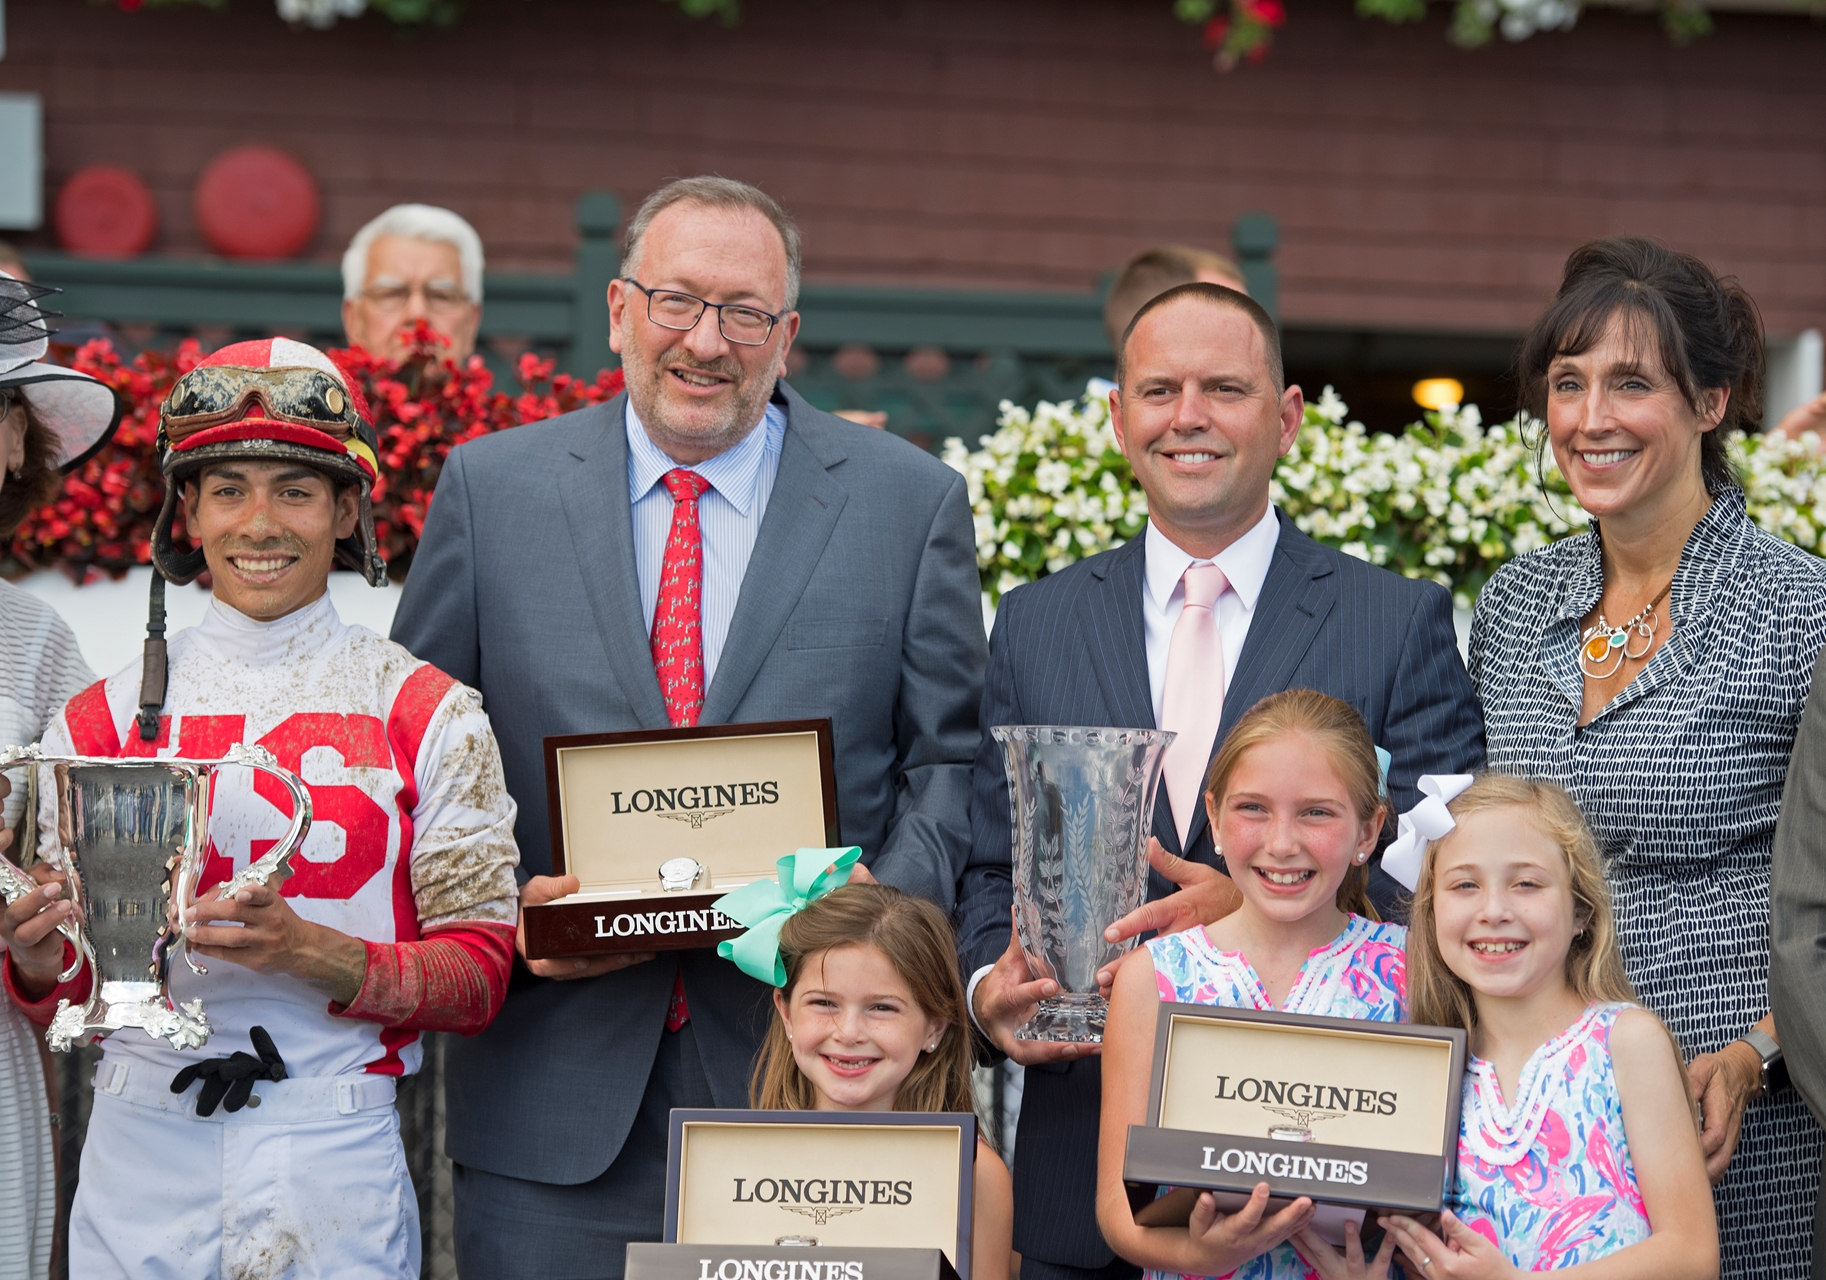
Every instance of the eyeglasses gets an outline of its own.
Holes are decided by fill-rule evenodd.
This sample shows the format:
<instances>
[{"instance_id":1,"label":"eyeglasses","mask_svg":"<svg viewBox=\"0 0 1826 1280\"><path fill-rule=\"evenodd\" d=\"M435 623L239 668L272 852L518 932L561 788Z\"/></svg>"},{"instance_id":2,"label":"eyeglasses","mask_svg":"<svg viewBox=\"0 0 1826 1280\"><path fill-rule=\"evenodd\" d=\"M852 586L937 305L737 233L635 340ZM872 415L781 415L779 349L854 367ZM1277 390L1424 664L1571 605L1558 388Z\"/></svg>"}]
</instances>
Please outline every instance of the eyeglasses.
<instances>
[{"instance_id":1,"label":"eyeglasses","mask_svg":"<svg viewBox=\"0 0 1826 1280\"><path fill-rule=\"evenodd\" d=\"M356 433L361 421L347 391L324 371L302 368L264 369L235 366L213 366L194 369L176 381L162 409L162 427L168 440L174 444L205 428L239 418L251 400L258 400L272 418L319 429L342 441Z\"/></svg>"},{"instance_id":2,"label":"eyeglasses","mask_svg":"<svg viewBox=\"0 0 1826 1280\"><path fill-rule=\"evenodd\" d=\"M360 296L377 310L389 313L404 310L415 292L422 297L426 311L439 314L452 314L470 305L471 301L459 286L435 283L425 286L397 284L373 286L363 290Z\"/></svg>"},{"instance_id":3,"label":"eyeglasses","mask_svg":"<svg viewBox=\"0 0 1826 1280\"><path fill-rule=\"evenodd\" d=\"M780 316L750 306L735 304L716 304L686 293L670 290L652 290L630 278L621 279L648 296L648 318L658 326L677 331L688 331L694 328L708 308L717 310L719 332L727 341L738 345L759 346L765 344Z\"/></svg>"}]
</instances>

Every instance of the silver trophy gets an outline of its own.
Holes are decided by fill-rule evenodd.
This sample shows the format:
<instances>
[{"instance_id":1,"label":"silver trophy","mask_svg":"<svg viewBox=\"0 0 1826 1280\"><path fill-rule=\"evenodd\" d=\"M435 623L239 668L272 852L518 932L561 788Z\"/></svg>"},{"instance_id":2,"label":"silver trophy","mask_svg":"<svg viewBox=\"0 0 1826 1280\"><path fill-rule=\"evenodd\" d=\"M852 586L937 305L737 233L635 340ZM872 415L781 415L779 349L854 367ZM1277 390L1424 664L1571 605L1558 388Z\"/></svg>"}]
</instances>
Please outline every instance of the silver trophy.
<instances>
[{"instance_id":1,"label":"silver trophy","mask_svg":"<svg viewBox=\"0 0 1826 1280\"><path fill-rule=\"evenodd\" d=\"M1062 990L1041 1003L1033 1017L1016 1033L1019 1039L1100 1043L1107 1003L1098 993L1096 972L1133 948L1133 939L1112 945L1103 938L1108 925L1144 903L1147 886L1146 847L1165 750L1176 734L1160 730L1054 726L998 726L991 731L1003 748L1010 791L1017 929L1033 976L1054 979Z\"/></svg>"},{"instance_id":2,"label":"silver trophy","mask_svg":"<svg viewBox=\"0 0 1826 1280\"><path fill-rule=\"evenodd\" d=\"M200 999L175 1006L168 992L169 965L188 934L184 914L193 903L207 851L211 788L215 772L225 766L247 766L275 776L293 799L291 828L273 847L222 886L222 898L286 872L311 823L311 802L304 784L263 748L237 744L220 760L167 758L123 759L46 755L36 745L0 750L0 768L31 768L38 793L39 859L68 875L68 898L80 908L80 918L60 927L75 948L77 958L59 980L74 978L86 960L95 977L89 997L81 1006L62 1000L46 1037L59 1052L130 1026L181 1049L199 1048L212 1033ZM0 856L0 894L9 905L38 887L34 880ZM184 959L196 974L208 971L185 950Z\"/></svg>"}]
</instances>

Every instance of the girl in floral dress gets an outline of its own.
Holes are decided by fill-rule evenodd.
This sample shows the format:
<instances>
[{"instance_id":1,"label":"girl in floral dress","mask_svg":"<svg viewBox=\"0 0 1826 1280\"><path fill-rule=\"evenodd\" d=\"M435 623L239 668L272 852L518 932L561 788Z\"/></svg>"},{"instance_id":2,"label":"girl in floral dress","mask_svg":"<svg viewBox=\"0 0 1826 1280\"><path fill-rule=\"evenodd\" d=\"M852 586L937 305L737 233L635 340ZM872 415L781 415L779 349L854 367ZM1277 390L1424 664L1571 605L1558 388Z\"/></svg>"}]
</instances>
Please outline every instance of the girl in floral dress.
<instances>
[{"instance_id":1,"label":"girl in floral dress","mask_svg":"<svg viewBox=\"0 0 1826 1280\"><path fill-rule=\"evenodd\" d=\"M1491 1280L1524 1272L1568 1269L1594 1279L1695 1280L1719 1275L1719 1245L1712 1199L1684 1069L1670 1036L1655 1016L1636 1005L1624 973L1597 845L1571 797L1554 784L1487 773L1476 779L1421 779L1443 805L1429 846L1404 816L1402 836L1384 857L1385 870L1418 886L1410 934L1410 1006L1414 1021L1466 1028L1472 1054L1464 1085L1456 1189L1436 1232L1403 1215L1383 1219L1411 1271L1428 1280Z\"/></svg>"},{"instance_id":2,"label":"girl in floral dress","mask_svg":"<svg viewBox=\"0 0 1826 1280\"><path fill-rule=\"evenodd\" d=\"M1113 989L1103 1045L1103 1101L1098 1194L1099 1226L1115 1252L1148 1270L1150 1280L1203 1276L1256 1280L1305 1280L1318 1274L1300 1254L1313 1247L1333 1252L1311 1231L1314 1203L1305 1197L1270 1213L1268 1183L1258 1184L1245 1207L1226 1215L1209 1192L1199 1195L1186 1227L1140 1226L1134 1220L1121 1176L1128 1126L1144 1122L1158 1003L1165 1001L1396 1022L1406 1017L1405 929L1374 920L1365 892L1366 866L1387 816L1376 752L1362 720L1348 704L1309 690L1292 690L1264 699L1240 719L1213 761L1205 798L1214 834L1243 902L1235 912L1212 925L1154 939L1124 959ZM1365 1266L1354 1222L1338 1265ZM1373 1275L1386 1275L1395 1243L1388 1239L1372 1264Z\"/></svg>"}]
</instances>

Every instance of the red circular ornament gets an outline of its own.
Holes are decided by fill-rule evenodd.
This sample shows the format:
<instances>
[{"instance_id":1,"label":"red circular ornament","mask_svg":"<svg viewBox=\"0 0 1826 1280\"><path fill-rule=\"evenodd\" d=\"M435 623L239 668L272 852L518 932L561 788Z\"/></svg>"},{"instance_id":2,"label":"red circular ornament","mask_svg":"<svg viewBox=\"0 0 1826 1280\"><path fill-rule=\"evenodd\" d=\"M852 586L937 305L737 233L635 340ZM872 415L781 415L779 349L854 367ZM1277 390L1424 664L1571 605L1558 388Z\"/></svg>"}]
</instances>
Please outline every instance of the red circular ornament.
<instances>
[{"instance_id":1,"label":"red circular ornament","mask_svg":"<svg viewBox=\"0 0 1826 1280\"><path fill-rule=\"evenodd\" d=\"M116 165L98 164L82 168L67 180L57 195L53 211L53 225L59 244L73 254L102 258L128 258L147 249L157 229L157 209L147 185L133 171Z\"/></svg>"},{"instance_id":2,"label":"red circular ornament","mask_svg":"<svg viewBox=\"0 0 1826 1280\"><path fill-rule=\"evenodd\" d=\"M308 170L290 154L270 146L255 144L233 148L217 156L202 172L195 191L195 211L199 228L208 245L223 256L242 258L285 258L299 253L313 241L319 225L320 199L316 184Z\"/></svg>"}]
</instances>

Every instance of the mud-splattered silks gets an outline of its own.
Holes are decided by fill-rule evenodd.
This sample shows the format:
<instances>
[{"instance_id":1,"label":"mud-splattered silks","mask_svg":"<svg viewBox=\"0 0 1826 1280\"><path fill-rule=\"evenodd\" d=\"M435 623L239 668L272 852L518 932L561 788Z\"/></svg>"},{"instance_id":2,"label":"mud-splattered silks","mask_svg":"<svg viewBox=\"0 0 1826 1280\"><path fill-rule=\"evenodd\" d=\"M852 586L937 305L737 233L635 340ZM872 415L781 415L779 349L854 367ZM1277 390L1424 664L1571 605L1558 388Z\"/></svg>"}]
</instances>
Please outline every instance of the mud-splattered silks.
<instances>
[{"instance_id":1,"label":"mud-splattered silks","mask_svg":"<svg viewBox=\"0 0 1826 1280\"><path fill-rule=\"evenodd\" d=\"M704 698L704 669L701 616L702 550L697 501L711 484L697 473L679 467L667 473L662 480L674 501L672 525L665 550L657 607L652 628L651 642L655 671L671 724L676 727L696 726Z\"/></svg>"}]
</instances>

